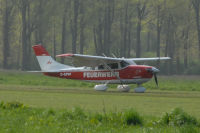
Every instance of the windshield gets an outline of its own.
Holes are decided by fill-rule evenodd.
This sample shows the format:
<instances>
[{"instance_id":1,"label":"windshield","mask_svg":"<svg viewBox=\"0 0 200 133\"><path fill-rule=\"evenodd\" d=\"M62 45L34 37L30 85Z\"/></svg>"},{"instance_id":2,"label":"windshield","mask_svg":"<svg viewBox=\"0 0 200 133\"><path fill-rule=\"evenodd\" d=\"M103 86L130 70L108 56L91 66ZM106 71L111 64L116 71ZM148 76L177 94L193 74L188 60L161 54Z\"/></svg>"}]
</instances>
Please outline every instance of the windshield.
<instances>
[{"instance_id":1,"label":"windshield","mask_svg":"<svg viewBox=\"0 0 200 133\"><path fill-rule=\"evenodd\" d=\"M122 61L120 62L121 68L123 68L129 65L130 64L124 61Z\"/></svg>"}]
</instances>

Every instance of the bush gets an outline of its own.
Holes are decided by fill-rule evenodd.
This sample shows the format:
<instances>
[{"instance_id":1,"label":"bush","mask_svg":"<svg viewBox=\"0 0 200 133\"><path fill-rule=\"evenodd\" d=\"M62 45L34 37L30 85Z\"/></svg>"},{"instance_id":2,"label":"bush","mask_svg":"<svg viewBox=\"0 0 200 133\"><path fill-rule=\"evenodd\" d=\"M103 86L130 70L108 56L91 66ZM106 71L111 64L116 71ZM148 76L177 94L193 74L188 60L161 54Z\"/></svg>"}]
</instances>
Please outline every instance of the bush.
<instances>
[{"instance_id":1,"label":"bush","mask_svg":"<svg viewBox=\"0 0 200 133\"><path fill-rule=\"evenodd\" d=\"M74 116L75 117L79 119L81 118L85 118L86 117L86 113L85 115L84 110L79 107L76 107L72 109L72 113Z\"/></svg>"},{"instance_id":2,"label":"bush","mask_svg":"<svg viewBox=\"0 0 200 133\"><path fill-rule=\"evenodd\" d=\"M198 128L191 125L187 125L185 126L180 128L180 133L199 133L199 129Z\"/></svg>"},{"instance_id":3,"label":"bush","mask_svg":"<svg viewBox=\"0 0 200 133\"><path fill-rule=\"evenodd\" d=\"M0 106L0 108L3 108L4 107L4 103L5 102L1 101Z\"/></svg>"},{"instance_id":4,"label":"bush","mask_svg":"<svg viewBox=\"0 0 200 133\"><path fill-rule=\"evenodd\" d=\"M5 103L3 102L0 103L0 107L4 109L12 109L21 108L25 108L25 106L21 103L14 101L12 102Z\"/></svg>"},{"instance_id":5,"label":"bush","mask_svg":"<svg viewBox=\"0 0 200 133\"><path fill-rule=\"evenodd\" d=\"M143 125L143 119L139 114L139 113L132 109L129 110L124 113L124 122L128 125Z\"/></svg>"},{"instance_id":6,"label":"bush","mask_svg":"<svg viewBox=\"0 0 200 133\"><path fill-rule=\"evenodd\" d=\"M183 110L179 108L177 108L173 109L170 113L166 113L164 114L159 122L167 125L177 126L188 125L198 125L198 123L196 119L196 118L193 117L184 112Z\"/></svg>"},{"instance_id":7,"label":"bush","mask_svg":"<svg viewBox=\"0 0 200 133\"><path fill-rule=\"evenodd\" d=\"M98 124L102 122L103 120L104 119L102 114L97 113L95 114L90 116L90 123L93 124L97 125Z\"/></svg>"},{"instance_id":8,"label":"bush","mask_svg":"<svg viewBox=\"0 0 200 133\"><path fill-rule=\"evenodd\" d=\"M97 112L94 116L94 118L100 122L102 122L103 118L103 115L98 113Z\"/></svg>"},{"instance_id":9,"label":"bush","mask_svg":"<svg viewBox=\"0 0 200 133\"><path fill-rule=\"evenodd\" d=\"M66 120L70 120L74 119L74 117L73 113L72 113L68 111L65 111L61 113L60 119L66 121Z\"/></svg>"},{"instance_id":10,"label":"bush","mask_svg":"<svg viewBox=\"0 0 200 133\"><path fill-rule=\"evenodd\" d=\"M46 112L47 116L53 116L57 113L52 109L50 109Z\"/></svg>"}]
</instances>

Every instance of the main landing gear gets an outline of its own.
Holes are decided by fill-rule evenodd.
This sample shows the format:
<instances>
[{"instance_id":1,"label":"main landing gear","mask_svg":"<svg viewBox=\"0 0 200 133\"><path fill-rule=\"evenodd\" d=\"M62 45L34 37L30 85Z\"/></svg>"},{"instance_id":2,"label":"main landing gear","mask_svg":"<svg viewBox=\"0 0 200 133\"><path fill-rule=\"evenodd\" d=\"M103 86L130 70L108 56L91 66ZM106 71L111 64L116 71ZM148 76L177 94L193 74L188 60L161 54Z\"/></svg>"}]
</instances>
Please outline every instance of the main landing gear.
<instances>
[{"instance_id":1,"label":"main landing gear","mask_svg":"<svg viewBox=\"0 0 200 133\"><path fill-rule=\"evenodd\" d=\"M118 85L117 87L118 91L123 92L129 92L130 90L130 86L128 85ZM106 91L108 87L107 88L107 84L98 84L100 85L95 85L94 88L96 91Z\"/></svg>"},{"instance_id":2,"label":"main landing gear","mask_svg":"<svg viewBox=\"0 0 200 133\"><path fill-rule=\"evenodd\" d=\"M129 92L130 90L130 86L128 85L118 85L117 87L118 91L123 92ZM107 88L107 84L98 84L100 85L95 85L94 88L96 91L106 91L108 87ZM137 93L144 93L146 89L146 87L145 89L142 85L141 87L141 84L138 84L138 87L134 88L134 92Z\"/></svg>"},{"instance_id":3,"label":"main landing gear","mask_svg":"<svg viewBox=\"0 0 200 133\"><path fill-rule=\"evenodd\" d=\"M96 91L106 91L108 87L107 88L107 84L98 84L100 85L95 85L94 88Z\"/></svg>"},{"instance_id":4,"label":"main landing gear","mask_svg":"<svg viewBox=\"0 0 200 133\"><path fill-rule=\"evenodd\" d=\"M118 91L123 92L129 92L130 90L130 86L128 85L118 85L117 87Z\"/></svg>"},{"instance_id":5,"label":"main landing gear","mask_svg":"<svg viewBox=\"0 0 200 133\"><path fill-rule=\"evenodd\" d=\"M130 86L128 85L118 85L118 88L117 86L118 91L123 92L129 92L130 90ZM137 93L144 93L146 89L147 88L145 88L139 84L138 83L137 88L134 88L134 92Z\"/></svg>"}]
</instances>

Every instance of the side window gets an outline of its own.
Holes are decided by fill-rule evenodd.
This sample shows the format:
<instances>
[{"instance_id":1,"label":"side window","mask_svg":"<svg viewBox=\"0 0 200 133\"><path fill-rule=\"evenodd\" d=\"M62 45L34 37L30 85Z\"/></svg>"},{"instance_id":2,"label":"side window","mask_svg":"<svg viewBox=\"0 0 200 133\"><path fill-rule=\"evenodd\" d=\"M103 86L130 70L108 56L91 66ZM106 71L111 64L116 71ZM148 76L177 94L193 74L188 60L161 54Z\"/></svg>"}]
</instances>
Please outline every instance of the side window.
<instances>
[{"instance_id":1,"label":"side window","mask_svg":"<svg viewBox=\"0 0 200 133\"><path fill-rule=\"evenodd\" d=\"M122 61L120 62L121 68L123 68L129 65L130 64L124 61Z\"/></svg>"},{"instance_id":2,"label":"side window","mask_svg":"<svg viewBox=\"0 0 200 133\"><path fill-rule=\"evenodd\" d=\"M103 70L104 69L104 65L99 65L98 68L99 70Z\"/></svg>"},{"instance_id":3,"label":"side window","mask_svg":"<svg viewBox=\"0 0 200 133\"><path fill-rule=\"evenodd\" d=\"M118 63L112 63L110 64L106 64L112 69L118 69L119 67L118 68Z\"/></svg>"}]
</instances>

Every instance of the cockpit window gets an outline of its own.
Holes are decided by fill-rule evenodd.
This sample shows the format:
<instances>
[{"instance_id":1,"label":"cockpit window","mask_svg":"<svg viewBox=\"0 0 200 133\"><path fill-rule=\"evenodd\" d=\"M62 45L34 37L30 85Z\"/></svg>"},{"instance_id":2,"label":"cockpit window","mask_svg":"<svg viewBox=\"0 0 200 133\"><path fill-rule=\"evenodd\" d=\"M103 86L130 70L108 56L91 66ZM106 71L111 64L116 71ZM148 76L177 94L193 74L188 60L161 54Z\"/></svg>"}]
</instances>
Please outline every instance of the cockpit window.
<instances>
[{"instance_id":1,"label":"cockpit window","mask_svg":"<svg viewBox=\"0 0 200 133\"><path fill-rule=\"evenodd\" d=\"M122 61L120 62L121 68L123 68L129 65L130 64L124 61Z\"/></svg>"},{"instance_id":2,"label":"cockpit window","mask_svg":"<svg viewBox=\"0 0 200 133\"><path fill-rule=\"evenodd\" d=\"M99 65L98 68L98 70L102 70L109 69L107 68L108 66L110 70L111 69L119 69L119 67L118 63L112 63L104 65Z\"/></svg>"}]
</instances>

